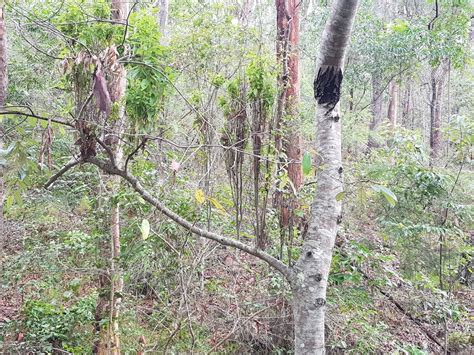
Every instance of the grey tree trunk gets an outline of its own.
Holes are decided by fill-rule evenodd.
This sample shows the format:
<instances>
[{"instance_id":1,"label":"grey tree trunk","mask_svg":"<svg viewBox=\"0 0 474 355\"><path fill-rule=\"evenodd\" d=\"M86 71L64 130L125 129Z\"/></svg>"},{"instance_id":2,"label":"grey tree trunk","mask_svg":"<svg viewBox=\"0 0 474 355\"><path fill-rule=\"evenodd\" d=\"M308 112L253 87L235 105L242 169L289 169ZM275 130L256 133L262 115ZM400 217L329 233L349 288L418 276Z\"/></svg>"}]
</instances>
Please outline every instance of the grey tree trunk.
<instances>
[{"instance_id":1,"label":"grey tree trunk","mask_svg":"<svg viewBox=\"0 0 474 355\"><path fill-rule=\"evenodd\" d=\"M430 114L430 146L431 150L430 152L431 164L434 164L439 157L441 152L442 139L441 135L442 111L442 101L444 88L444 84L449 65L448 60L443 60L437 67L432 69L431 74L431 91Z\"/></svg>"},{"instance_id":2,"label":"grey tree trunk","mask_svg":"<svg viewBox=\"0 0 474 355\"><path fill-rule=\"evenodd\" d=\"M314 92L317 103L317 138L317 155L320 160L316 178L318 187L312 209L309 230L301 251L301 255L294 268L295 275L292 281L292 287L294 299L295 344L295 354L325 354L325 312L327 283L338 224L341 220L341 204L335 197L343 189L341 147L341 127L339 102L345 55L358 6L359 0L336 0L323 33L314 84Z\"/></svg>"},{"instance_id":3,"label":"grey tree trunk","mask_svg":"<svg viewBox=\"0 0 474 355\"><path fill-rule=\"evenodd\" d=\"M159 24L161 35L160 43L163 45L167 45L169 41L168 30L168 25L169 1L167 0L159 0L156 2L156 6L158 6L159 10L159 17L158 15Z\"/></svg>"},{"instance_id":4,"label":"grey tree trunk","mask_svg":"<svg viewBox=\"0 0 474 355\"><path fill-rule=\"evenodd\" d=\"M374 73L372 76L372 96L371 105L372 117L371 121L369 125L369 135L368 144L369 148L377 146L377 143L375 139L372 135L372 132L375 132L380 125L383 119L382 117L383 115L383 89L382 85L381 80L378 74Z\"/></svg>"},{"instance_id":5,"label":"grey tree trunk","mask_svg":"<svg viewBox=\"0 0 474 355\"><path fill-rule=\"evenodd\" d=\"M4 106L6 100L7 92L8 81L7 68L7 49L6 30L4 14L4 10L3 5L0 9L0 106ZM3 211L4 191L3 168L0 165L0 239L3 239L4 225ZM2 128L0 125L0 149L3 149Z\"/></svg>"}]
</instances>

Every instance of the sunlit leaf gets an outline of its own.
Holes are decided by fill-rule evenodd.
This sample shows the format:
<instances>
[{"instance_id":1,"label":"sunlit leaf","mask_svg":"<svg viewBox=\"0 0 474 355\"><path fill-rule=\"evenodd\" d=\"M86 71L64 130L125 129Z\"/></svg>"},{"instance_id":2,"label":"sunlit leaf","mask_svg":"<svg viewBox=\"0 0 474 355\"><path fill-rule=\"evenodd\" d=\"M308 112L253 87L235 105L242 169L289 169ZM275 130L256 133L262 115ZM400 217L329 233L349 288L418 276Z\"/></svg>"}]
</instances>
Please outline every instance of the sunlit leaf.
<instances>
[{"instance_id":1,"label":"sunlit leaf","mask_svg":"<svg viewBox=\"0 0 474 355\"><path fill-rule=\"evenodd\" d=\"M142 222L140 229L142 234L142 239L145 240L149 237L150 229L150 225L148 220L147 219L143 219Z\"/></svg>"},{"instance_id":2,"label":"sunlit leaf","mask_svg":"<svg viewBox=\"0 0 474 355\"><path fill-rule=\"evenodd\" d=\"M218 200L212 197L209 197L208 199L211 203L217 210L219 213L223 215L227 215L227 214L224 208L219 202Z\"/></svg>"},{"instance_id":3,"label":"sunlit leaf","mask_svg":"<svg viewBox=\"0 0 474 355\"><path fill-rule=\"evenodd\" d=\"M398 200L395 194L389 189L383 186L379 185L372 185L372 189L376 192L381 193L387 201L392 207L395 206L398 201Z\"/></svg>"},{"instance_id":4,"label":"sunlit leaf","mask_svg":"<svg viewBox=\"0 0 474 355\"><path fill-rule=\"evenodd\" d=\"M335 198L337 202L338 201L341 201L345 196L345 192L343 191L342 191L338 193Z\"/></svg>"},{"instance_id":5,"label":"sunlit leaf","mask_svg":"<svg viewBox=\"0 0 474 355\"><path fill-rule=\"evenodd\" d=\"M204 193L201 189L197 189L195 192L195 198L198 203L198 204L202 204L206 201L206 197Z\"/></svg>"}]
</instances>

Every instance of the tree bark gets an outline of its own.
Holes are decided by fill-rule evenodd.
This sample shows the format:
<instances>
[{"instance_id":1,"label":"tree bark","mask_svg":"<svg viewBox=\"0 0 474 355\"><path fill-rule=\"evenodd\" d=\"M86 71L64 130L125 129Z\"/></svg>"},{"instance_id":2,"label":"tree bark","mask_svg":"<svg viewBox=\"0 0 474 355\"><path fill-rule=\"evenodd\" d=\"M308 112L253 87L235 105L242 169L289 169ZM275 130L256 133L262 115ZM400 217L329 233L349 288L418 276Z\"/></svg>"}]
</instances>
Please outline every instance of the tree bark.
<instances>
[{"instance_id":1,"label":"tree bark","mask_svg":"<svg viewBox=\"0 0 474 355\"><path fill-rule=\"evenodd\" d=\"M413 123L411 119L412 107L412 86L411 81L408 81L406 85L405 90L402 106L402 125L406 128L413 129Z\"/></svg>"},{"instance_id":2,"label":"tree bark","mask_svg":"<svg viewBox=\"0 0 474 355\"><path fill-rule=\"evenodd\" d=\"M123 288L123 277L119 265L121 244L120 239L120 204L112 197L110 217L110 242L102 244L102 256L109 259L109 275L102 275L99 279L99 285L102 290L106 290L109 292L102 292L98 300L95 314L98 339L94 346L94 353L101 354L120 354L119 324L118 320ZM121 138L125 127L125 107L123 101L126 88L126 73L125 69L118 59L118 53L113 45L106 50L104 64L107 76L107 88L112 103L118 103L118 116L104 132L115 162L120 168L123 164L123 150ZM111 0L112 20L123 21L128 17L128 4L121 0ZM120 187L120 179L117 175L109 178L111 185L111 195L116 195ZM109 321L104 325L100 325L105 319Z\"/></svg>"},{"instance_id":3,"label":"tree bark","mask_svg":"<svg viewBox=\"0 0 474 355\"><path fill-rule=\"evenodd\" d=\"M430 160L433 165L439 157L441 152L442 139L441 137L442 107L442 99L445 79L448 69L448 60L443 60L437 67L432 69L431 74L431 90L430 113Z\"/></svg>"},{"instance_id":4,"label":"tree bark","mask_svg":"<svg viewBox=\"0 0 474 355\"><path fill-rule=\"evenodd\" d=\"M371 106L372 116L371 121L369 125L369 134L368 145L369 149L378 145L372 133L376 131L380 125L383 119L383 112L382 114L383 106L383 89L382 85L381 80L378 74L374 73L372 75L372 93Z\"/></svg>"},{"instance_id":5,"label":"tree bark","mask_svg":"<svg viewBox=\"0 0 474 355\"><path fill-rule=\"evenodd\" d=\"M387 116L389 121L392 126L396 126L397 124L398 113L399 97L399 87L398 83L394 80L392 80L389 85L389 101L388 105Z\"/></svg>"},{"instance_id":6,"label":"tree bark","mask_svg":"<svg viewBox=\"0 0 474 355\"><path fill-rule=\"evenodd\" d=\"M282 71L278 79L279 91L279 107L277 117L276 147L280 157L277 171L280 175L287 174L292 186L288 186L284 191L275 192L275 205L279 207L279 215L281 242L281 251L285 240L286 229L288 229L288 251L290 251L293 237L293 226L298 225L295 211L298 207L297 193L302 185L303 179L301 164L302 157L301 150L301 139L297 122L299 114L298 110L300 93L299 66L299 47L301 2L297 0L276 0L277 20L277 59ZM289 263L292 256L289 253Z\"/></svg>"},{"instance_id":7,"label":"tree bark","mask_svg":"<svg viewBox=\"0 0 474 355\"><path fill-rule=\"evenodd\" d=\"M7 62L7 42L5 20L3 3L1 8L0 6L0 106L4 106L6 101L8 83ZM0 238L3 239L4 235L4 228L3 205L5 191L3 175L3 169L4 168L0 167ZM3 149L3 130L0 124L0 149Z\"/></svg>"},{"instance_id":8,"label":"tree bark","mask_svg":"<svg viewBox=\"0 0 474 355\"><path fill-rule=\"evenodd\" d=\"M167 45L169 41L168 28L168 24L169 4L169 0L159 0L156 2L156 6L158 6L159 10L159 15L158 17L160 30L161 34L160 43L163 45Z\"/></svg>"},{"instance_id":9,"label":"tree bark","mask_svg":"<svg viewBox=\"0 0 474 355\"><path fill-rule=\"evenodd\" d=\"M322 38L314 86L315 96L317 103L316 131L317 155L320 160L317 172L317 189L314 202L312 206L310 225L300 256L295 267L295 275L292 285L294 300L295 346L295 354L325 354L325 333L324 329L325 319L326 292L331 261L338 225L341 220L341 204L335 197L343 189L341 142L341 128L339 102L345 55L358 6L358 0L336 0L333 4L332 12L327 22Z\"/></svg>"},{"instance_id":10,"label":"tree bark","mask_svg":"<svg viewBox=\"0 0 474 355\"><path fill-rule=\"evenodd\" d=\"M289 28L288 65L288 73L289 77L288 84L286 91L286 120L288 120L287 129L287 135L285 140L286 146L285 146L288 162L288 175L294 186L297 192L302 185L301 152L301 142L300 135L293 124L298 117L299 113L298 109L300 96L299 63L300 18L301 1L297 0L288 0L288 11L290 19L288 22Z\"/></svg>"}]
</instances>

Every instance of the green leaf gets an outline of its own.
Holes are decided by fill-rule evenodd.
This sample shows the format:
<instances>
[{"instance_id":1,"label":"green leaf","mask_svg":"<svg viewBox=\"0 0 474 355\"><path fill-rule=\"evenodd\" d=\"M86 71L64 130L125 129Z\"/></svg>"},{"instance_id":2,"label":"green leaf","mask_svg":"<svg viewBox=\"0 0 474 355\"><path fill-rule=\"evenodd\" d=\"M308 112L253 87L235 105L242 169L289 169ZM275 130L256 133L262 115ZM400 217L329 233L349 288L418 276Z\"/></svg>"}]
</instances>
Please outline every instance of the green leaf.
<instances>
[{"instance_id":1,"label":"green leaf","mask_svg":"<svg viewBox=\"0 0 474 355\"><path fill-rule=\"evenodd\" d=\"M140 230L141 230L142 235L142 239L145 240L148 238L150 231L150 225L148 220L147 219L143 219L142 222Z\"/></svg>"},{"instance_id":2,"label":"green leaf","mask_svg":"<svg viewBox=\"0 0 474 355\"><path fill-rule=\"evenodd\" d=\"M309 175L311 171L312 163L310 154L307 152L305 152L303 157L302 164L303 173L306 175Z\"/></svg>"},{"instance_id":3,"label":"green leaf","mask_svg":"<svg viewBox=\"0 0 474 355\"><path fill-rule=\"evenodd\" d=\"M376 192L381 193L387 201L392 207L394 207L398 201L398 200L395 194L389 189L383 186L379 185L372 185L372 189Z\"/></svg>"},{"instance_id":4,"label":"green leaf","mask_svg":"<svg viewBox=\"0 0 474 355\"><path fill-rule=\"evenodd\" d=\"M335 198L337 202L338 201L341 201L345 196L345 191L342 191L338 193Z\"/></svg>"}]
</instances>

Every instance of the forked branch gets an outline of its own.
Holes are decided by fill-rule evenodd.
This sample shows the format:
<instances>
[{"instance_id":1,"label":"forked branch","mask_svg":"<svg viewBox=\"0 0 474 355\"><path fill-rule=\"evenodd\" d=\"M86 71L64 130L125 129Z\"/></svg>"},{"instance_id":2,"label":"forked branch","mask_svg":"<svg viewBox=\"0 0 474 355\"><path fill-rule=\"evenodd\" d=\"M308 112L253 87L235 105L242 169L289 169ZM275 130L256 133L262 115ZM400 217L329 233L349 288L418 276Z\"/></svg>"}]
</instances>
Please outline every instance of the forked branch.
<instances>
[{"instance_id":1,"label":"forked branch","mask_svg":"<svg viewBox=\"0 0 474 355\"><path fill-rule=\"evenodd\" d=\"M109 161L104 161L95 157L88 157L85 161L95 165L105 172L114 175L118 175L128 182L131 187L145 200L169 218L179 225L197 235L217 242L223 245L233 247L256 257L262 260L285 276L287 280L291 282L293 278L293 271L282 262L262 250L233 239L208 231L201 229L168 208L156 198L149 193L141 184L138 179L127 171L120 169Z\"/></svg>"}]
</instances>

